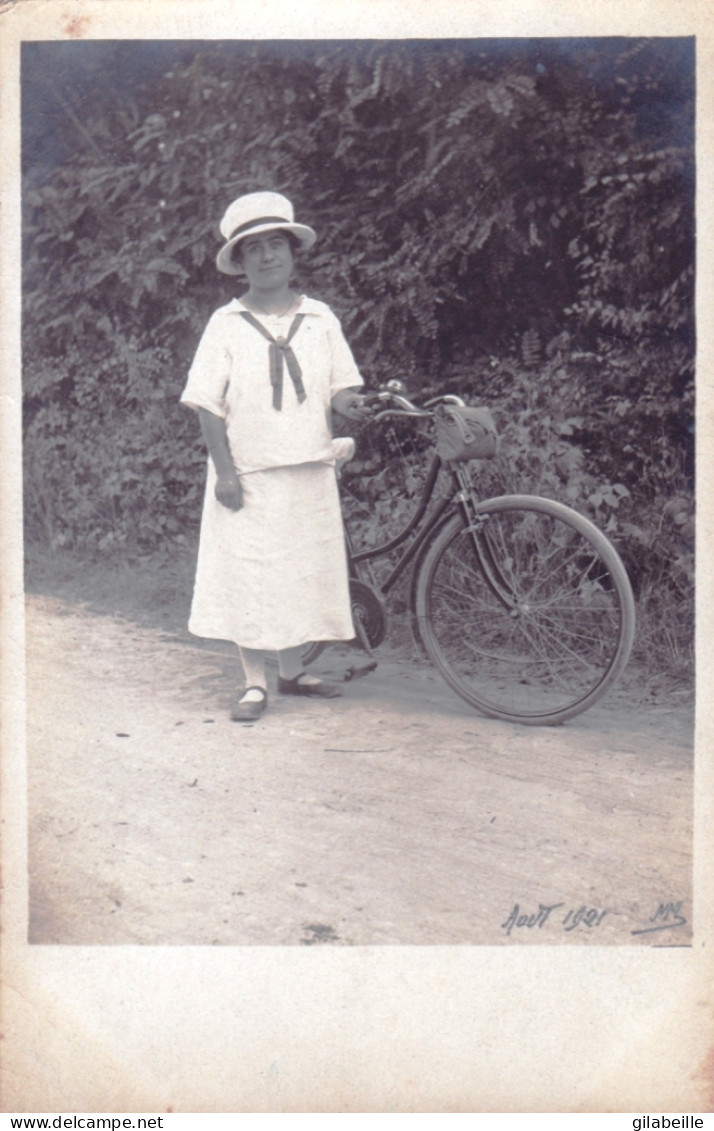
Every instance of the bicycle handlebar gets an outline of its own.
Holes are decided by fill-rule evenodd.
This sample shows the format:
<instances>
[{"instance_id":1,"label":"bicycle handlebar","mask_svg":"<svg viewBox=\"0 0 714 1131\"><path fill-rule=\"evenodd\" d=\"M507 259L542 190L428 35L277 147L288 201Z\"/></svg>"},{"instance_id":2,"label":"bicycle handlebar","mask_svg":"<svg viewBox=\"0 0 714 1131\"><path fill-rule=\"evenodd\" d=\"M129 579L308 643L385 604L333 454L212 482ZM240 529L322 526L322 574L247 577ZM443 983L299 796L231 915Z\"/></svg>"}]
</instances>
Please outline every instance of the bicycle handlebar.
<instances>
[{"instance_id":1,"label":"bicycle handlebar","mask_svg":"<svg viewBox=\"0 0 714 1131\"><path fill-rule=\"evenodd\" d=\"M405 394L406 391L400 382L394 382L400 389L385 387L372 394L367 394L367 399L371 402L376 401L380 403L391 402L394 407L388 407L376 413L372 419L381 420L388 416L402 416L424 418L433 416L433 407L439 404L448 403L465 407L465 402L458 396L454 394L446 394L431 398L421 407L409 400Z\"/></svg>"}]
</instances>

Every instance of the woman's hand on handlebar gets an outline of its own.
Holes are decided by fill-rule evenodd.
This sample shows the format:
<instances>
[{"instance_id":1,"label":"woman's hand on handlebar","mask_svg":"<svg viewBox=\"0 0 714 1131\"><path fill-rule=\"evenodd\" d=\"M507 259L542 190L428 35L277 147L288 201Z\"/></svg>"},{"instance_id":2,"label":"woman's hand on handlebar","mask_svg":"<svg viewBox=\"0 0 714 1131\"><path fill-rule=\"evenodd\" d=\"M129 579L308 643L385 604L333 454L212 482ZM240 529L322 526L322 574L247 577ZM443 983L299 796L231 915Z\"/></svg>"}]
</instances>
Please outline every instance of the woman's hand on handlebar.
<instances>
[{"instance_id":1,"label":"woman's hand on handlebar","mask_svg":"<svg viewBox=\"0 0 714 1131\"><path fill-rule=\"evenodd\" d=\"M332 406L340 414L352 420L362 420L373 415L374 411L369 394L363 394L350 388L336 393L332 399Z\"/></svg>"}]
</instances>

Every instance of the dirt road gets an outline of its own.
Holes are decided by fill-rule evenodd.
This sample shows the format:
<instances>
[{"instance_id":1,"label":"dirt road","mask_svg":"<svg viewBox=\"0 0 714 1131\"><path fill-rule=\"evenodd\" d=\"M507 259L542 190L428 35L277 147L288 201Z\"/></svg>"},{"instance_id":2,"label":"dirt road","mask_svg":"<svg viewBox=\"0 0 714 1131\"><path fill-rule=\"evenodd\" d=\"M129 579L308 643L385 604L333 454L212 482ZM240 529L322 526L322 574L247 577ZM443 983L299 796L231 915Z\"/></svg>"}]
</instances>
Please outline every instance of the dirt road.
<instances>
[{"instance_id":1,"label":"dirt road","mask_svg":"<svg viewBox=\"0 0 714 1131\"><path fill-rule=\"evenodd\" d=\"M691 901L692 718L686 708L628 708L626 696L613 694L604 704L562 727L531 729L481 718L452 694L432 668L388 656L370 678L345 684L343 699L328 701L272 697L269 713L254 726L230 723L226 708L240 674L233 650L135 625L48 597L28 598L28 671L31 942L84 944L582 944L685 945L690 941ZM330 655L318 670L340 672L351 660Z\"/></svg>"}]
</instances>

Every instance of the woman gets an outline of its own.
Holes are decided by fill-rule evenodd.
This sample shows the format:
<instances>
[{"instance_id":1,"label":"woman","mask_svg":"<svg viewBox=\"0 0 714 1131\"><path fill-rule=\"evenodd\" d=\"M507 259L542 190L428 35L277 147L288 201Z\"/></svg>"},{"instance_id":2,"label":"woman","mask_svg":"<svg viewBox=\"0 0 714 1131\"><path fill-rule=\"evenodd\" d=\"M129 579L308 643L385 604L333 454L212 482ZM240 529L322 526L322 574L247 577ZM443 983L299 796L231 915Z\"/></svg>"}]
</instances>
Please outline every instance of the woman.
<instances>
[{"instance_id":1,"label":"woman","mask_svg":"<svg viewBox=\"0 0 714 1131\"><path fill-rule=\"evenodd\" d=\"M301 646L312 640L349 640L355 636L351 615L344 540L335 473L337 443L331 439L331 409L356 420L370 412L359 389L363 382L335 315L326 305L296 292L291 286L296 250L311 248L317 236L311 227L294 222L293 205L280 193L262 192L241 196L229 206L219 227L226 242L217 255L217 266L224 274L245 276L249 289L213 314L199 344L181 401L197 411L210 458L189 631L201 637L233 640L237 644L245 674L245 689L230 710L235 721L253 721L268 708L265 650L277 651L279 666L278 691L284 694L331 697L341 694L337 688L301 671Z\"/></svg>"}]
</instances>

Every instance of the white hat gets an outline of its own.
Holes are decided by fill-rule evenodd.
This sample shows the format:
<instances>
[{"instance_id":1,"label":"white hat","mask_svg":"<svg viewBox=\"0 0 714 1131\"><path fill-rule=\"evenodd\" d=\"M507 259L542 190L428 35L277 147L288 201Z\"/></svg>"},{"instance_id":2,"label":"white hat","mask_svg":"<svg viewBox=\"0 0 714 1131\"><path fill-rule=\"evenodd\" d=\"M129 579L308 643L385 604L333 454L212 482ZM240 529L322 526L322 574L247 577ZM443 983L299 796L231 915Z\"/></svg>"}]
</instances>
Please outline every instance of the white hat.
<instances>
[{"instance_id":1,"label":"white hat","mask_svg":"<svg viewBox=\"0 0 714 1131\"><path fill-rule=\"evenodd\" d=\"M218 269L225 274L234 275L243 274L243 268L233 258L233 250L236 244L246 236L277 229L286 230L293 233L305 250L315 243L317 236L313 229L305 225L295 223L293 206L287 198L275 192L256 192L239 197L229 205L220 224L220 231L227 242L218 253L216 261Z\"/></svg>"}]
</instances>

